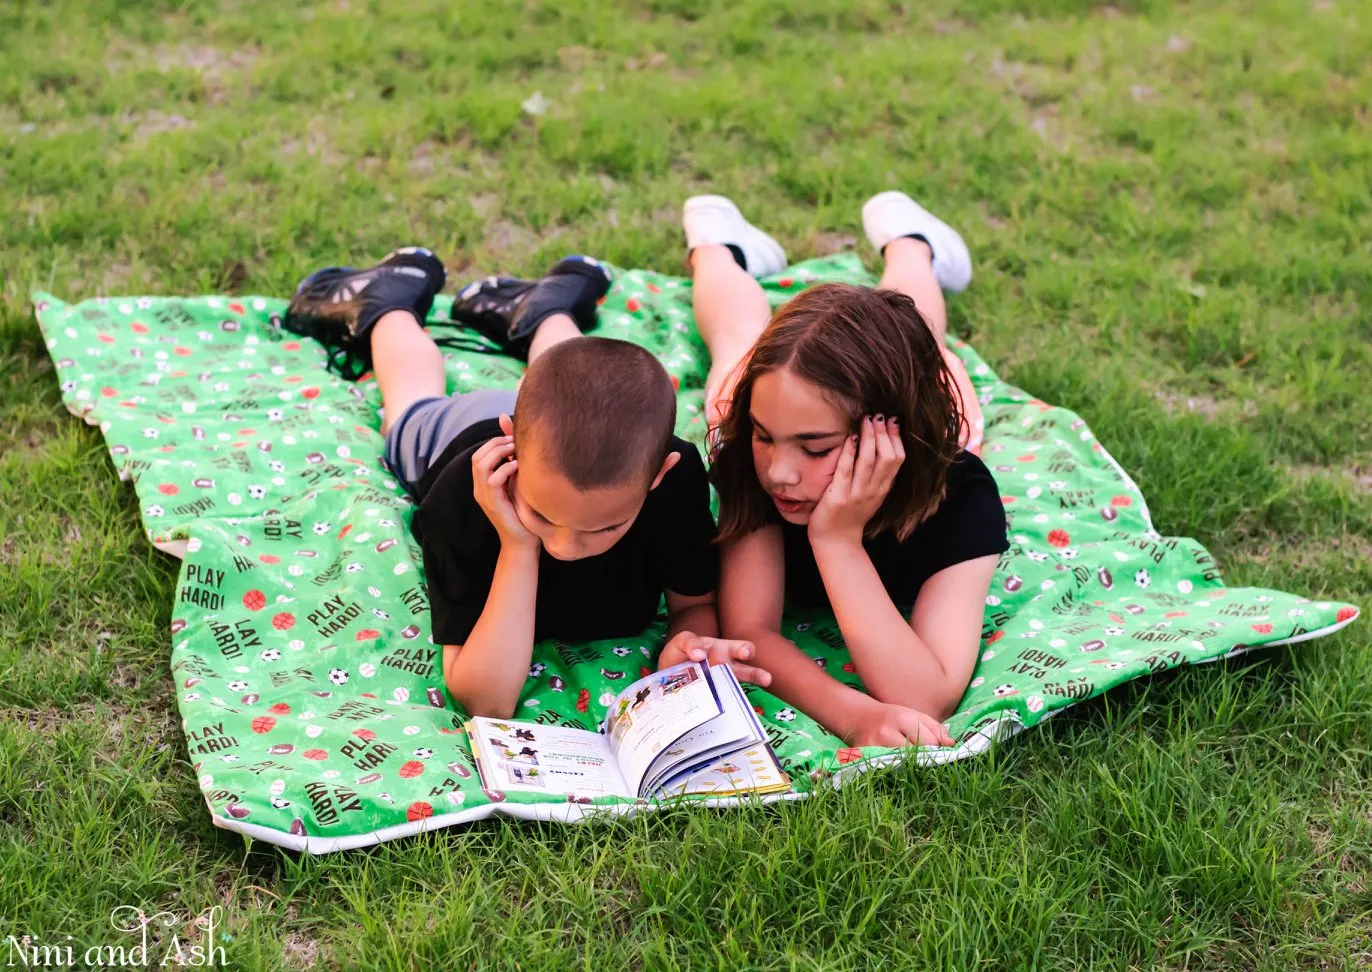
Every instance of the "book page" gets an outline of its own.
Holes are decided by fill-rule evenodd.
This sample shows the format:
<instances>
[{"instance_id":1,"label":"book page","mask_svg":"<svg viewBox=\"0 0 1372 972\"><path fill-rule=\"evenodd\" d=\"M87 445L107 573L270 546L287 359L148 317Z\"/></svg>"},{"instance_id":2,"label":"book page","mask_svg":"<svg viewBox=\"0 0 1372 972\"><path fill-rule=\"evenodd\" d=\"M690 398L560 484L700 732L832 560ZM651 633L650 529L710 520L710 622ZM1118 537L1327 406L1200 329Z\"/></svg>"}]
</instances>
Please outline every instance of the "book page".
<instances>
[{"instance_id":1,"label":"book page","mask_svg":"<svg viewBox=\"0 0 1372 972\"><path fill-rule=\"evenodd\" d=\"M703 766L710 766L718 757L737 750L742 746L766 740L761 727L748 717L753 715L728 665L711 666L707 671L723 710L721 714L688 732L660 754L651 764L642 785L645 791L652 791L667 781L692 773Z\"/></svg>"},{"instance_id":2,"label":"book page","mask_svg":"<svg viewBox=\"0 0 1372 972\"><path fill-rule=\"evenodd\" d=\"M669 798L685 795L730 796L754 792L762 794L791 790L790 781L765 743L760 743L716 760L710 765L684 777L668 782L656 796L663 798Z\"/></svg>"},{"instance_id":3,"label":"book page","mask_svg":"<svg viewBox=\"0 0 1372 972\"><path fill-rule=\"evenodd\" d=\"M684 735L723 711L713 684L701 663L689 662L651 674L630 685L615 700L606 716L606 732L624 780L635 795L639 794L643 779L655 758Z\"/></svg>"},{"instance_id":4,"label":"book page","mask_svg":"<svg viewBox=\"0 0 1372 972\"><path fill-rule=\"evenodd\" d=\"M637 795L626 783L619 771L605 737L589 731L506 720L496 720L478 717L468 723L468 732L480 761L483 782L487 787L508 792L538 792L590 797L613 795L631 797Z\"/></svg>"}]
</instances>

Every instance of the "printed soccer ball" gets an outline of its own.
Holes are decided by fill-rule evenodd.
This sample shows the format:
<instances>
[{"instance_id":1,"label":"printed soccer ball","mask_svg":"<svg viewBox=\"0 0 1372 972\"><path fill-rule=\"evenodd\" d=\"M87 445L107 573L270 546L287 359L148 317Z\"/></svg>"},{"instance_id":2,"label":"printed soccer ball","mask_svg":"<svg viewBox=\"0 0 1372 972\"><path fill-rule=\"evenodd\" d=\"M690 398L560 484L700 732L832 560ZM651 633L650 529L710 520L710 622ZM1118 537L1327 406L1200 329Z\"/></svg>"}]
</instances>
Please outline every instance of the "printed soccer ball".
<instances>
[{"instance_id":1,"label":"printed soccer ball","mask_svg":"<svg viewBox=\"0 0 1372 972\"><path fill-rule=\"evenodd\" d=\"M389 620L390 616L384 611L378 608L372 608L372 613L378 618L382 620Z\"/></svg>"},{"instance_id":2,"label":"printed soccer ball","mask_svg":"<svg viewBox=\"0 0 1372 972\"><path fill-rule=\"evenodd\" d=\"M269 461L269 468L274 472L284 472L286 469L285 463L279 460L274 460Z\"/></svg>"},{"instance_id":3,"label":"printed soccer ball","mask_svg":"<svg viewBox=\"0 0 1372 972\"><path fill-rule=\"evenodd\" d=\"M629 646L615 646L612 650L615 655L621 657L629 656L632 650Z\"/></svg>"},{"instance_id":4,"label":"printed soccer ball","mask_svg":"<svg viewBox=\"0 0 1372 972\"><path fill-rule=\"evenodd\" d=\"M531 678L538 678L546 669L546 665L540 662L532 665L529 670L528 677Z\"/></svg>"},{"instance_id":5,"label":"printed soccer ball","mask_svg":"<svg viewBox=\"0 0 1372 972\"><path fill-rule=\"evenodd\" d=\"M264 486L257 484L250 484L248 487L249 496L255 499L261 499L265 497L266 493L266 489Z\"/></svg>"},{"instance_id":6,"label":"printed soccer ball","mask_svg":"<svg viewBox=\"0 0 1372 972\"><path fill-rule=\"evenodd\" d=\"M1104 630L1104 634L1108 636L1118 636L1124 634L1124 630L1122 627L1114 626L1107 626Z\"/></svg>"},{"instance_id":7,"label":"printed soccer ball","mask_svg":"<svg viewBox=\"0 0 1372 972\"><path fill-rule=\"evenodd\" d=\"M165 511L161 505L153 504L146 508L146 515L153 517L159 517L163 515Z\"/></svg>"},{"instance_id":8,"label":"printed soccer ball","mask_svg":"<svg viewBox=\"0 0 1372 972\"><path fill-rule=\"evenodd\" d=\"M231 690L236 691L241 691L248 688L248 682L241 680L234 680L227 683L227 687Z\"/></svg>"},{"instance_id":9,"label":"printed soccer ball","mask_svg":"<svg viewBox=\"0 0 1372 972\"><path fill-rule=\"evenodd\" d=\"M783 722L792 722L796 717L796 713L788 707L777 712L775 716L776 719Z\"/></svg>"},{"instance_id":10,"label":"printed soccer ball","mask_svg":"<svg viewBox=\"0 0 1372 972\"><path fill-rule=\"evenodd\" d=\"M1045 561L1048 558L1048 554L1040 551L1026 551L1026 556L1032 561L1037 563Z\"/></svg>"},{"instance_id":11,"label":"printed soccer ball","mask_svg":"<svg viewBox=\"0 0 1372 972\"><path fill-rule=\"evenodd\" d=\"M344 685L348 680L349 676L347 672L338 668L333 668L328 674L329 681L335 685L340 686Z\"/></svg>"},{"instance_id":12,"label":"printed soccer ball","mask_svg":"<svg viewBox=\"0 0 1372 972\"><path fill-rule=\"evenodd\" d=\"M260 658L266 661L276 661L280 659L281 655L280 650L273 648L269 648L260 653Z\"/></svg>"},{"instance_id":13,"label":"printed soccer ball","mask_svg":"<svg viewBox=\"0 0 1372 972\"><path fill-rule=\"evenodd\" d=\"M996 687L993 691L994 697L1007 697L1016 693L1017 691L1013 685L1007 683Z\"/></svg>"},{"instance_id":14,"label":"printed soccer ball","mask_svg":"<svg viewBox=\"0 0 1372 972\"><path fill-rule=\"evenodd\" d=\"M430 759L433 755L433 751L428 748L422 747L415 750L413 754L416 757L422 759Z\"/></svg>"},{"instance_id":15,"label":"printed soccer ball","mask_svg":"<svg viewBox=\"0 0 1372 972\"><path fill-rule=\"evenodd\" d=\"M150 439L157 439L160 431L155 428L144 428L143 433L144 437Z\"/></svg>"},{"instance_id":16,"label":"printed soccer ball","mask_svg":"<svg viewBox=\"0 0 1372 972\"><path fill-rule=\"evenodd\" d=\"M1072 547L1066 547L1059 551L1059 555L1061 558L1069 560L1074 559L1078 556L1078 552L1076 548Z\"/></svg>"},{"instance_id":17,"label":"printed soccer ball","mask_svg":"<svg viewBox=\"0 0 1372 972\"><path fill-rule=\"evenodd\" d=\"M1142 588L1146 588L1150 586L1151 582L1151 577L1146 569L1141 569L1135 573L1134 578L1136 585Z\"/></svg>"},{"instance_id":18,"label":"printed soccer ball","mask_svg":"<svg viewBox=\"0 0 1372 972\"><path fill-rule=\"evenodd\" d=\"M314 535L322 536L328 532L330 528L330 524L326 522L316 522L312 527Z\"/></svg>"},{"instance_id":19,"label":"printed soccer ball","mask_svg":"<svg viewBox=\"0 0 1372 972\"><path fill-rule=\"evenodd\" d=\"M357 562L353 562L348 564L345 569L349 573L356 573L362 571L364 568L362 564Z\"/></svg>"},{"instance_id":20,"label":"printed soccer ball","mask_svg":"<svg viewBox=\"0 0 1372 972\"><path fill-rule=\"evenodd\" d=\"M277 809L285 809L291 805L290 801L288 801L276 796L271 796L269 799L270 805Z\"/></svg>"},{"instance_id":21,"label":"printed soccer ball","mask_svg":"<svg viewBox=\"0 0 1372 972\"><path fill-rule=\"evenodd\" d=\"M231 753L220 756L221 760L227 763L236 762L240 760L240 756L237 754Z\"/></svg>"}]
</instances>

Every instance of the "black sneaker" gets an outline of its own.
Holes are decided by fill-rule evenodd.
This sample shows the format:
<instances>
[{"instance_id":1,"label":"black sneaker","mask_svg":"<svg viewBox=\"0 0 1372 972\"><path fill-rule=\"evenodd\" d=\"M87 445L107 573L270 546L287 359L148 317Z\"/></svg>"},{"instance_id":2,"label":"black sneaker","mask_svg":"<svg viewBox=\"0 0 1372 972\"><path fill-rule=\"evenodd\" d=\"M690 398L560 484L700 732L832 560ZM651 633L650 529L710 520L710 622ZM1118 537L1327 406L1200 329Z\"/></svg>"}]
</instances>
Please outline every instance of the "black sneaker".
<instances>
[{"instance_id":1,"label":"black sneaker","mask_svg":"<svg viewBox=\"0 0 1372 972\"><path fill-rule=\"evenodd\" d=\"M562 313L569 315L583 333L595 327L597 303L609 290L611 279L608 269L591 257L577 255L563 258L541 279L533 281L507 277L489 277L471 283L458 294L452 306L452 321L474 329L497 343L505 353L526 360L532 339L542 321L553 314Z\"/></svg>"},{"instance_id":2,"label":"black sneaker","mask_svg":"<svg viewBox=\"0 0 1372 972\"><path fill-rule=\"evenodd\" d=\"M345 380L355 381L372 368L370 330L385 313L394 310L411 310L422 325L447 277L443 265L431 251L420 247L408 247L394 251L372 268L329 267L312 274L300 283L281 323L295 333L313 338L331 351L325 367Z\"/></svg>"}]
</instances>

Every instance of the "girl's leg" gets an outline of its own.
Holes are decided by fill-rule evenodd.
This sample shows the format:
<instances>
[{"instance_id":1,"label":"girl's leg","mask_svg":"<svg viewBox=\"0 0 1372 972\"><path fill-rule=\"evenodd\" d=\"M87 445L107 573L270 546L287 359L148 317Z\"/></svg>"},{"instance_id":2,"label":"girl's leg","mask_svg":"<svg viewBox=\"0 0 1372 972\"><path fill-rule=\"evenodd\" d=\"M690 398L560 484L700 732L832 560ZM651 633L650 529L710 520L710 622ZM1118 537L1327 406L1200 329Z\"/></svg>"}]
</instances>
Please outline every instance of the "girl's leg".
<instances>
[{"instance_id":1,"label":"girl's leg","mask_svg":"<svg viewBox=\"0 0 1372 972\"><path fill-rule=\"evenodd\" d=\"M765 293L755 279L737 263L726 245L701 245L689 253L693 276L693 305L698 330L709 350L712 362L706 385L706 424L713 427L721 421L727 411L733 388L748 352L769 321L771 312Z\"/></svg>"},{"instance_id":2,"label":"girl's leg","mask_svg":"<svg viewBox=\"0 0 1372 972\"><path fill-rule=\"evenodd\" d=\"M975 390L965 366L946 344L947 320L943 290L934 274L932 249L925 241L908 237L890 240L883 249L885 268L878 287L897 291L911 297L936 338L957 389L962 426L960 442L964 449L980 456L983 441L984 418Z\"/></svg>"},{"instance_id":3,"label":"girl's leg","mask_svg":"<svg viewBox=\"0 0 1372 972\"><path fill-rule=\"evenodd\" d=\"M710 351L712 362L705 389L707 427L717 426L727 412L733 387L748 353L770 318L770 307L762 289L753 278L778 273L786 267L786 254L778 242L749 223L731 200L719 195L702 195L689 198L683 205L683 225L694 280L693 301L698 330Z\"/></svg>"},{"instance_id":4,"label":"girl's leg","mask_svg":"<svg viewBox=\"0 0 1372 972\"><path fill-rule=\"evenodd\" d=\"M946 309L942 288L934 276L932 250L925 241L903 236L888 243L883 252L885 268L878 286L883 289L898 291L912 298L941 346L944 342L947 330Z\"/></svg>"},{"instance_id":5,"label":"girl's leg","mask_svg":"<svg viewBox=\"0 0 1372 972\"><path fill-rule=\"evenodd\" d=\"M378 320L370 335L374 374L381 389L384 410L382 434L415 402L424 398L443 397L446 393L446 379L441 351L423 330L414 314L403 309L387 312Z\"/></svg>"}]
</instances>

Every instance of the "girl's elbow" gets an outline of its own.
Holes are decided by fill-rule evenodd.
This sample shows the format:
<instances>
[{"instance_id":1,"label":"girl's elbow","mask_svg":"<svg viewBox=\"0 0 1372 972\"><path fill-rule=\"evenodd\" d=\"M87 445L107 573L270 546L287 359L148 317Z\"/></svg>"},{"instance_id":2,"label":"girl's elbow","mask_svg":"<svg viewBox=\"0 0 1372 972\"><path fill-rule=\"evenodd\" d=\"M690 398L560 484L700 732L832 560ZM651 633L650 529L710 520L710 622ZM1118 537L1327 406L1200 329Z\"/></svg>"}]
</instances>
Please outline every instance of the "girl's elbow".
<instances>
[{"instance_id":1,"label":"girl's elbow","mask_svg":"<svg viewBox=\"0 0 1372 972\"><path fill-rule=\"evenodd\" d=\"M875 680L868 682L864 681L864 687L869 695L881 702L914 709L941 721L948 719L956 710L966 690L966 684L957 684L948 679L937 679L917 685Z\"/></svg>"}]
</instances>

